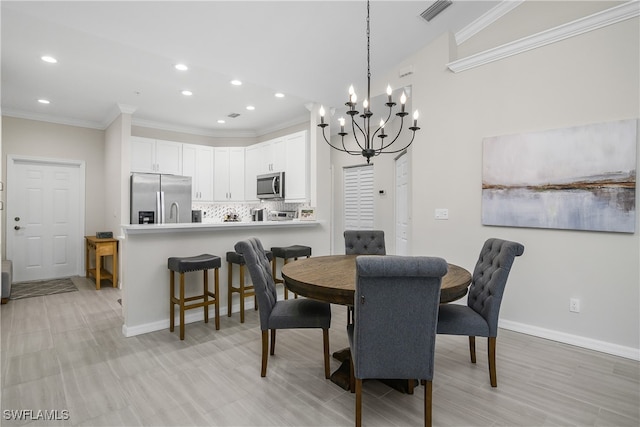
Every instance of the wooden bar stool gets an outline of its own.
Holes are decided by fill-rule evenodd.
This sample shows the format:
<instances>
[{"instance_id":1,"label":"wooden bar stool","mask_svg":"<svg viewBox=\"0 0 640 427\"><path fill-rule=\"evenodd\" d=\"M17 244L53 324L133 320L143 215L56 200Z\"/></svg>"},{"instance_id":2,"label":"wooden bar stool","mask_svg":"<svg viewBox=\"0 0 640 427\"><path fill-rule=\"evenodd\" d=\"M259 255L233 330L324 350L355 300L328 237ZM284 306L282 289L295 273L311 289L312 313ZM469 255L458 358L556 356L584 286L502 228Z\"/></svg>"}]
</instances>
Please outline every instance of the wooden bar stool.
<instances>
[{"instance_id":1,"label":"wooden bar stool","mask_svg":"<svg viewBox=\"0 0 640 427\"><path fill-rule=\"evenodd\" d=\"M308 259L312 253L312 248L307 246L299 245L292 245L285 247L272 247L271 250L273 253L274 258L272 264L272 272L275 283L284 283L284 280L276 277L277 258L283 258L283 263L285 266L290 258L296 260L300 257L306 256ZM288 290L286 286L284 288L284 296L285 300L288 299ZM296 299L298 295L294 293Z\"/></svg>"},{"instance_id":2,"label":"wooden bar stool","mask_svg":"<svg viewBox=\"0 0 640 427\"><path fill-rule=\"evenodd\" d=\"M252 296L254 297L254 310L258 309L254 288L253 285L245 286L245 271L244 267L246 263L243 255L233 251L231 251L226 253L226 260L228 263L228 317L231 317L232 313L232 298L234 291L240 294L240 319L241 323L244 323L244 310L245 298ZM233 264L239 265L239 283L238 287L233 286L232 278L233 276ZM269 261L273 261L273 253L270 251L264 251Z\"/></svg>"},{"instance_id":3,"label":"wooden bar stool","mask_svg":"<svg viewBox=\"0 0 640 427\"><path fill-rule=\"evenodd\" d=\"M219 269L221 266L221 260L218 256L206 254L190 257L172 257L168 258L168 266L170 277L170 331L174 332L174 319L175 315L174 308L175 303L180 306L180 339L184 341L185 310L202 307L204 308L204 322L208 324L209 312L209 305L215 305L215 326L217 331L219 327ZM184 274L193 271L203 271L204 277L203 294L185 298ZM214 278L214 292L210 292L208 288L208 270L214 269L215 273ZM179 297L175 298L175 284L174 273L180 273L180 282ZM204 300L196 303L187 304L185 303L197 300Z\"/></svg>"}]
</instances>

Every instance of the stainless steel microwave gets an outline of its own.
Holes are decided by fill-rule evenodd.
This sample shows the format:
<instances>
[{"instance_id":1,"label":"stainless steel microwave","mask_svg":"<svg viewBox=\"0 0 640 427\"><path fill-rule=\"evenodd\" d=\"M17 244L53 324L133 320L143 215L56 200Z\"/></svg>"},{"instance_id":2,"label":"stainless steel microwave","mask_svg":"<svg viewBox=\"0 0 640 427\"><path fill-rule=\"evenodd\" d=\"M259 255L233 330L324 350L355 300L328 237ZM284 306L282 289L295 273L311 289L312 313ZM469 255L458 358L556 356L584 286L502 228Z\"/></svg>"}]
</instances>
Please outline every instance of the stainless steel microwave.
<instances>
[{"instance_id":1,"label":"stainless steel microwave","mask_svg":"<svg viewBox=\"0 0 640 427\"><path fill-rule=\"evenodd\" d=\"M285 172L279 172L277 173L272 173L257 176L257 199L284 199L285 195Z\"/></svg>"}]
</instances>

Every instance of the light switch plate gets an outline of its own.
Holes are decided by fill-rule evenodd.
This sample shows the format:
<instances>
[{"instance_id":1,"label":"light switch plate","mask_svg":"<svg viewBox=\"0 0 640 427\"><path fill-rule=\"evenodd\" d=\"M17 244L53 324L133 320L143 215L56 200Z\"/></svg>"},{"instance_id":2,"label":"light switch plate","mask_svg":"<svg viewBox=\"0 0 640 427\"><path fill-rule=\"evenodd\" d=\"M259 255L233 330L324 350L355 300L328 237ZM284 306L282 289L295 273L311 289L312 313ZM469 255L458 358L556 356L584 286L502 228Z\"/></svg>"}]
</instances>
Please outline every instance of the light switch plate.
<instances>
[{"instance_id":1,"label":"light switch plate","mask_svg":"<svg viewBox=\"0 0 640 427\"><path fill-rule=\"evenodd\" d=\"M448 218L448 209L444 208L439 208L435 209L435 219L442 220L447 220Z\"/></svg>"}]
</instances>

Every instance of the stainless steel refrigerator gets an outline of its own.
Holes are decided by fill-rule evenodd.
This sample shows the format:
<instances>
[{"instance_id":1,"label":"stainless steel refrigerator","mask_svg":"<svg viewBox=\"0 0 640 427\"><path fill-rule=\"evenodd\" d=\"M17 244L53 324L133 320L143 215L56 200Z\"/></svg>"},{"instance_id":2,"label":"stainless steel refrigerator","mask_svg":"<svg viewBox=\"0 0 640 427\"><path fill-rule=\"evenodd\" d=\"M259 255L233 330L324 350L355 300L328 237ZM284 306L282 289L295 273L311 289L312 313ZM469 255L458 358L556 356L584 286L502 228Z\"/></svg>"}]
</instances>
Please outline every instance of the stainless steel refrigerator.
<instances>
[{"instance_id":1,"label":"stainless steel refrigerator","mask_svg":"<svg viewBox=\"0 0 640 427\"><path fill-rule=\"evenodd\" d=\"M191 185L192 178L185 176L142 173L132 173L130 184L130 194L131 224L162 223L184 223L191 222L192 198Z\"/></svg>"}]
</instances>

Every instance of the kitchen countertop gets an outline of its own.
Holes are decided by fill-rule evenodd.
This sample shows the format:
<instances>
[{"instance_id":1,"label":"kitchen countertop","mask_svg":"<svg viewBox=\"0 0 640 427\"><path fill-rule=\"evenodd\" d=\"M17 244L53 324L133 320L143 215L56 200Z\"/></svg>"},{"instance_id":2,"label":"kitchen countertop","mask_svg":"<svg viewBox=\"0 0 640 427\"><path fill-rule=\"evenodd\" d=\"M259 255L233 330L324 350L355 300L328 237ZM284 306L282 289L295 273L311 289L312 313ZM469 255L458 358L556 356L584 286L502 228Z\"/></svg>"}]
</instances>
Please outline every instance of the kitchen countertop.
<instances>
[{"instance_id":1,"label":"kitchen countertop","mask_svg":"<svg viewBox=\"0 0 640 427\"><path fill-rule=\"evenodd\" d=\"M310 227L317 226L322 221L312 221L286 220L284 221L265 221L227 222L185 223L147 224L126 224L121 226L125 234L129 235L134 234L165 233L176 232L201 231L222 230L236 228L278 228L301 227Z\"/></svg>"}]
</instances>

